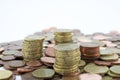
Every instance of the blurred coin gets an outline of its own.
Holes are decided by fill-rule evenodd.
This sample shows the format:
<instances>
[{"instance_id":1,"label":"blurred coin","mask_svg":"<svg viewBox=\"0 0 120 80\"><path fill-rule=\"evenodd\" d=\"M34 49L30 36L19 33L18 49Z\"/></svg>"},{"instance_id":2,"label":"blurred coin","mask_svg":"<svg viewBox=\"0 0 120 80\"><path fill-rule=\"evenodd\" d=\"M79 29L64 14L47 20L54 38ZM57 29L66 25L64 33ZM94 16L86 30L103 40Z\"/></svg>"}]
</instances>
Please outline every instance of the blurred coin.
<instances>
[{"instance_id":1,"label":"blurred coin","mask_svg":"<svg viewBox=\"0 0 120 80\"><path fill-rule=\"evenodd\" d=\"M12 76L12 72L8 70L0 70L0 80L7 80Z\"/></svg>"},{"instance_id":2,"label":"blurred coin","mask_svg":"<svg viewBox=\"0 0 120 80\"><path fill-rule=\"evenodd\" d=\"M14 56L10 55L8 56L3 56L2 55L1 60L5 61L14 60L16 58Z\"/></svg>"},{"instance_id":3,"label":"blurred coin","mask_svg":"<svg viewBox=\"0 0 120 80\"><path fill-rule=\"evenodd\" d=\"M49 57L41 57L40 61L41 59L41 62L46 63L54 64L55 62L55 58Z\"/></svg>"},{"instance_id":4,"label":"blurred coin","mask_svg":"<svg viewBox=\"0 0 120 80\"><path fill-rule=\"evenodd\" d=\"M0 49L0 53L1 53L6 49L2 47L1 47Z\"/></svg>"},{"instance_id":5,"label":"blurred coin","mask_svg":"<svg viewBox=\"0 0 120 80\"><path fill-rule=\"evenodd\" d=\"M91 73L103 74L107 73L108 69L108 67L106 66L99 66L93 63L88 63L90 64L87 64L84 68L85 71Z\"/></svg>"},{"instance_id":6,"label":"blurred coin","mask_svg":"<svg viewBox=\"0 0 120 80\"><path fill-rule=\"evenodd\" d=\"M112 62L105 61L101 61L97 60L93 62L96 64L102 66L111 66L112 64L111 65Z\"/></svg>"},{"instance_id":7,"label":"blurred coin","mask_svg":"<svg viewBox=\"0 0 120 80\"><path fill-rule=\"evenodd\" d=\"M31 67L37 67L42 65L43 64L39 61L31 61L27 62L27 65Z\"/></svg>"},{"instance_id":8,"label":"blurred coin","mask_svg":"<svg viewBox=\"0 0 120 80\"><path fill-rule=\"evenodd\" d=\"M14 61L9 61L9 66L13 67L14 68L22 67L25 66L25 62L21 60L12 60Z\"/></svg>"},{"instance_id":9,"label":"blurred coin","mask_svg":"<svg viewBox=\"0 0 120 80\"><path fill-rule=\"evenodd\" d=\"M38 69L34 71L33 70L32 74L34 77L39 78L48 79L53 77L55 73L54 70L50 69Z\"/></svg>"},{"instance_id":10,"label":"blurred coin","mask_svg":"<svg viewBox=\"0 0 120 80\"><path fill-rule=\"evenodd\" d=\"M115 65L111 67L110 66L110 70L112 73L120 75L120 65Z\"/></svg>"},{"instance_id":11,"label":"blurred coin","mask_svg":"<svg viewBox=\"0 0 120 80\"><path fill-rule=\"evenodd\" d=\"M45 55L52 57L55 57L54 48L50 47L48 48L46 48L45 51Z\"/></svg>"},{"instance_id":12,"label":"blurred coin","mask_svg":"<svg viewBox=\"0 0 120 80\"><path fill-rule=\"evenodd\" d=\"M113 55L109 55L101 56L100 59L107 61L118 60L119 58L120 57L116 54L111 54Z\"/></svg>"},{"instance_id":13,"label":"blurred coin","mask_svg":"<svg viewBox=\"0 0 120 80\"><path fill-rule=\"evenodd\" d=\"M89 80L87 79L92 80L102 80L102 77L100 75L91 73L83 73L85 74L80 74L79 78L81 79L79 80Z\"/></svg>"},{"instance_id":14,"label":"blurred coin","mask_svg":"<svg viewBox=\"0 0 120 80\"><path fill-rule=\"evenodd\" d=\"M118 60L110 62L113 64L111 65L120 65L120 57Z\"/></svg>"},{"instance_id":15,"label":"blurred coin","mask_svg":"<svg viewBox=\"0 0 120 80\"><path fill-rule=\"evenodd\" d=\"M4 55L13 55L19 53L19 51L15 50L7 50L2 53Z\"/></svg>"}]
</instances>

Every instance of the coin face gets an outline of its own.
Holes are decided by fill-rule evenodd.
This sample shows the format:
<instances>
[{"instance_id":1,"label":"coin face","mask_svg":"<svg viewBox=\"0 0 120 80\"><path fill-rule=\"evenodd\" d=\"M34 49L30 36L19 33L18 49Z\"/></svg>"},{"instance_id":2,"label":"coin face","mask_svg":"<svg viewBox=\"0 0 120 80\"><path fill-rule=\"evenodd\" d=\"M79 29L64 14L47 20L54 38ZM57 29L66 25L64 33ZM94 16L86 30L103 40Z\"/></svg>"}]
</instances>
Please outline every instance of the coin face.
<instances>
[{"instance_id":1,"label":"coin face","mask_svg":"<svg viewBox=\"0 0 120 80\"><path fill-rule=\"evenodd\" d=\"M109 70L107 66L99 66L93 63L90 63L84 67L84 69L86 72L93 73L103 74L107 73L108 69Z\"/></svg>"},{"instance_id":2,"label":"coin face","mask_svg":"<svg viewBox=\"0 0 120 80\"><path fill-rule=\"evenodd\" d=\"M102 66L111 66L112 64L112 62L106 61L101 61L97 60L93 62L96 64Z\"/></svg>"},{"instance_id":3,"label":"coin face","mask_svg":"<svg viewBox=\"0 0 120 80\"><path fill-rule=\"evenodd\" d=\"M25 64L25 62L20 60L14 60L9 62L9 66L13 67L14 68L23 67Z\"/></svg>"},{"instance_id":4,"label":"coin face","mask_svg":"<svg viewBox=\"0 0 120 80\"><path fill-rule=\"evenodd\" d=\"M44 78L45 79L52 78L55 73L54 70L50 69L38 69L34 71L33 70L32 74L34 77L39 78Z\"/></svg>"},{"instance_id":5,"label":"coin face","mask_svg":"<svg viewBox=\"0 0 120 80\"><path fill-rule=\"evenodd\" d=\"M46 48L45 51L45 55L52 57L56 57L55 56L54 48L50 47L48 48Z\"/></svg>"},{"instance_id":6,"label":"coin face","mask_svg":"<svg viewBox=\"0 0 120 80\"><path fill-rule=\"evenodd\" d=\"M120 65L115 65L111 67L110 66L110 71L116 74L119 74L120 76Z\"/></svg>"},{"instance_id":7,"label":"coin face","mask_svg":"<svg viewBox=\"0 0 120 80\"><path fill-rule=\"evenodd\" d=\"M19 53L19 51L15 50L7 50L2 53L4 55L13 55Z\"/></svg>"},{"instance_id":8,"label":"coin face","mask_svg":"<svg viewBox=\"0 0 120 80\"><path fill-rule=\"evenodd\" d=\"M12 76L12 72L8 70L0 70L0 80L8 79Z\"/></svg>"},{"instance_id":9,"label":"coin face","mask_svg":"<svg viewBox=\"0 0 120 80\"><path fill-rule=\"evenodd\" d=\"M49 57L41 57L41 61L44 63L48 63L53 64L55 63L55 58Z\"/></svg>"},{"instance_id":10,"label":"coin face","mask_svg":"<svg viewBox=\"0 0 120 80\"><path fill-rule=\"evenodd\" d=\"M14 60L16 58L14 56L10 55L8 56L3 56L2 55L1 60L5 61Z\"/></svg>"},{"instance_id":11,"label":"coin face","mask_svg":"<svg viewBox=\"0 0 120 80\"><path fill-rule=\"evenodd\" d=\"M27 62L27 65L31 67L37 67L42 65L43 64L39 61L31 61Z\"/></svg>"},{"instance_id":12,"label":"coin face","mask_svg":"<svg viewBox=\"0 0 120 80\"><path fill-rule=\"evenodd\" d=\"M88 73L83 73L85 74L80 74L79 78L81 79L79 80L89 80L87 79L92 80L102 80L102 77L100 75L96 74Z\"/></svg>"}]
</instances>

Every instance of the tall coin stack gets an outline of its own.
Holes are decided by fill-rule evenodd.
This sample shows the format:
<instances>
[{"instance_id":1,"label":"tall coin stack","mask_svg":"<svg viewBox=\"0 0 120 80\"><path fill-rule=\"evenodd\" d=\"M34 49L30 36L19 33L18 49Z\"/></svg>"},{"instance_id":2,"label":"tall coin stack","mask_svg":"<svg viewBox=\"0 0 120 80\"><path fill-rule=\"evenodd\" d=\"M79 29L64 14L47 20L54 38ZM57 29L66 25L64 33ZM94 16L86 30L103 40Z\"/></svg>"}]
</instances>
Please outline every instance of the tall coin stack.
<instances>
[{"instance_id":1,"label":"tall coin stack","mask_svg":"<svg viewBox=\"0 0 120 80\"><path fill-rule=\"evenodd\" d=\"M39 60L42 55L42 51L43 45L44 37L39 36L35 35L29 35L31 36L27 36L24 40L23 43L22 47L23 46L22 50L24 59L26 62L35 60Z\"/></svg>"},{"instance_id":2,"label":"tall coin stack","mask_svg":"<svg viewBox=\"0 0 120 80\"><path fill-rule=\"evenodd\" d=\"M55 55L55 62L54 67L53 65L55 72L56 70L56 73L63 75L68 75L73 73L73 74L77 72L78 72L78 67L80 59L81 59L80 56L79 46L76 44L70 43L66 43L64 44L59 44L54 47Z\"/></svg>"},{"instance_id":3,"label":"tall coin stack","mask_svg":"<svg viewBox=\"0 0 120 80\"><path fill-rule=\"evenodd\" d=\"M58 29L54 32L55 38L54 36L55 42L56 44L65 43L69 43L73 42L72 39L72 35L73 37L72 32L70 29Z\"/></svg>"}]
</instances>

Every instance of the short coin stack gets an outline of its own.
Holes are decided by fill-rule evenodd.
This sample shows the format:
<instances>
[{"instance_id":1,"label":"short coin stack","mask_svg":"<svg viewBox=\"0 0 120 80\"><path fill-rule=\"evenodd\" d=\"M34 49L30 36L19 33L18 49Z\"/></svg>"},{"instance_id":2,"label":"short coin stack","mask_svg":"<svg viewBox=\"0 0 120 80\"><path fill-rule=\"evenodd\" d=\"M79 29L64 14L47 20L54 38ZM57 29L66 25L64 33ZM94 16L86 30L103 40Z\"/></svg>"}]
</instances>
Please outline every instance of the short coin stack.
<instances>
[{"instance_id":1,"label":"short coin stack","mask_svg":"<svg viewBox=\"0 0 120 80\"><path fill-rule=\"evenodd\" d=\"M56 44L63 43L71 43L72 41L72 35L73 37L71 30L67 29L58 29L54 32L55 38L54 37L55 41Z\"/></svg>"},{"instance_id":2,"label":"short coin stack","mask_svg":"<svg viewBox=\"0 0 120 80\"><path fill-rule=\"evenodd\" d=\"M60 74L63 75L67 75L78 72L78 67L80 59L80 55L79 46L76 44L70 43L66 43L64 44L60 44L56 45L54 49L55 49L55 62L54 66L53 66L55 71Z\"/></svg>"},{"instance_id":3,"label":"short coin stack","mask_svg":"<svg viewBox=\"0 0 120 80\"><path fill-rule=\"evenodd\" d=\"M22 50L24 59L26 62L35 60L39 60L42 55L43 42L44 38L44 37L39 36L35 35L29 35L31 36L27 36L24 40L23 42L23 46Z\"/></svg>"},{"instance_id":4,"label":"short coin stack","mask_svg":"<svg viewBox=\"0 0 120 80\"><path fill-rule=\"evenodd\" d=\"M100 57L99 46L97 43L91 42L83 42L85 43L81 43L80 48L81 54L83 59L92 59L92 60L96 59Z\"/></svg>"}]
</instances>

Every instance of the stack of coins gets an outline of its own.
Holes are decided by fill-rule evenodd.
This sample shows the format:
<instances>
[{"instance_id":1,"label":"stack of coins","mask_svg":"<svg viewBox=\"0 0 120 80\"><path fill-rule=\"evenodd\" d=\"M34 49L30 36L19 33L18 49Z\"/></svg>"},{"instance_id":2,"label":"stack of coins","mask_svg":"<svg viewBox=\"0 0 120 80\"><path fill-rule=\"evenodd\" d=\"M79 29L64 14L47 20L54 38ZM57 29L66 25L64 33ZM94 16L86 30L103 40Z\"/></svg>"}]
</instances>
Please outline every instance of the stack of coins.
<instances>
[{"instance_id":1,"label":"stack of coins","mask_svg":"<svg viewBox=\"0 0 120 80\"><path fill-rule=\"evenodd\" d=\"M59 74L63 75L67 75L78 72L78 67L80 59L80 55L79 46L76 44L70 43L66 43L64 44L60 44L56 45L54 49L55 49L55 62L54 66L53 66L55 71Z\"/></svg>"},{"instance_id":2,"label":"stack of coins","mask_svg":"<svg viewBox=\"0 0 120 80\"><path fill-rule=\"evenodd\" d=\"M83 42L85 43L81 43L80 48L81 54L83 59L94 59L92 60L99 58L100 57L99 44L92 42Z\"/></svg>"},{"instance_id":3,"label":"stack of coins","mask_svg":"<svg viewBox=\"0 0 120 80\"><path fill-rule=\"evenodd\" d=\"M72 31L68 29L58 29L54 32L55 38L54 36L55 42L56 44L65 43L71 43L72 42L72 38L73 34L72 36Z\"/></svg>"},{"instance_id":4,"label":"stack of coins","mask_svg":"<svg viewBox=\"0 0 120 80\"><path fill-rule=\"evenodd\" d=\"M24 59L26 62L35 60L39 60L42 55L43 42L44 38L44 37L39 36L35 35L29 35L31 36L27 36L24 40L23 42L23 46L22 50Z\"/></svg>"}]
</instances>

